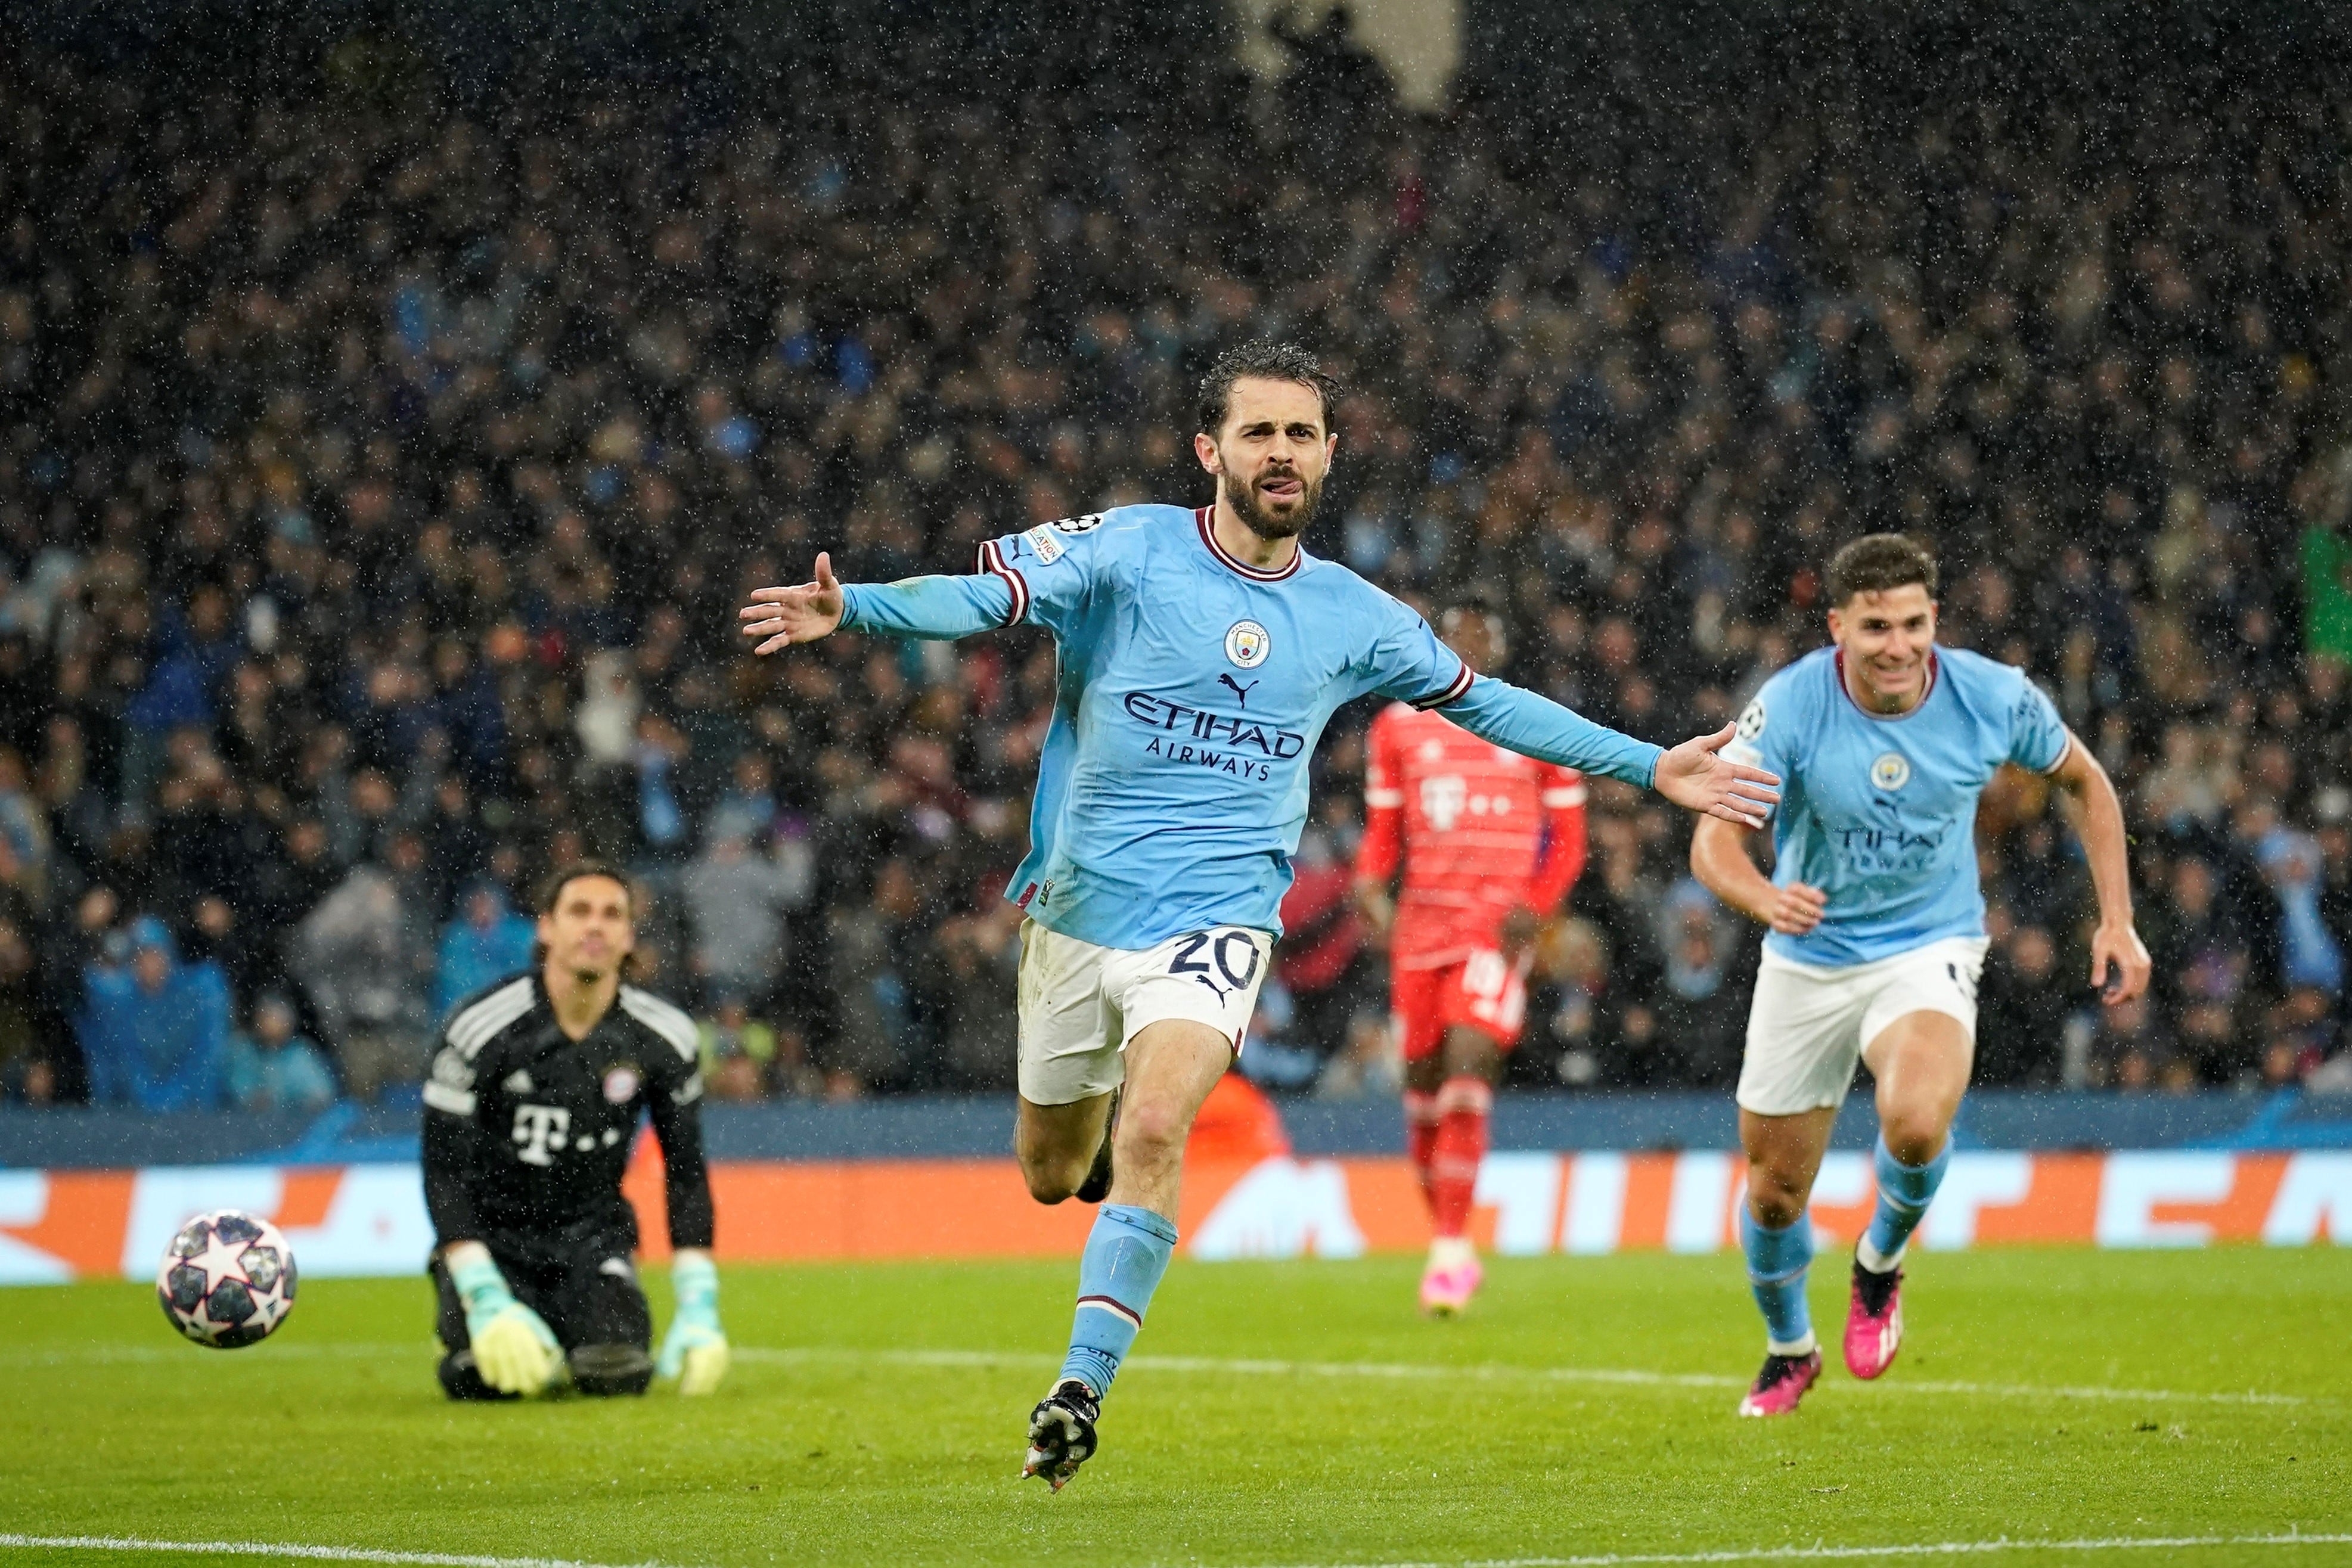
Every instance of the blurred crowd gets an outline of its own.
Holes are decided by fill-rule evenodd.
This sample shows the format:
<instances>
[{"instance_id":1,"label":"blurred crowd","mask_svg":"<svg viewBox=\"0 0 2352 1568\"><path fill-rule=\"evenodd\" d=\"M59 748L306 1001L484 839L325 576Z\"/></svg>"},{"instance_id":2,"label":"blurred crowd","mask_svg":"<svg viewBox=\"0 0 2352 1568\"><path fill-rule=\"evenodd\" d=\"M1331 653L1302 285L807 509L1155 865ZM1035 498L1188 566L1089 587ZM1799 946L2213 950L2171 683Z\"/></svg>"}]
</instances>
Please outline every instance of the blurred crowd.
<instances>
[{"instance_id":1,"label":"blurred crowd","mask_svg":"<svg viewBox=\"0 0 2352 1568\"><path fill-rule=\"evenodd\" d=\"M1017 915L996 894L1020 852L1054 667L1041 632L915 646L844 636L762 663L736 644L730 611L748 586L799 580L825 548L846 580L968 570L982 538L1117 502L1208 499L1189 444L1192 382L1217 350L1246 334L1301 340L1348 380L1338 470L1309 544L1425 609L1476 599L1511 627L1507 677L1653 740L1719 727L1772 669L1822 640L1822 562L1860 531L1910 529L1940 554L1944 639L2028 667L2123 790L2156 988L2147 1003L2102 1011L2087 983L2085 869L2042 781L2004 776L1986 796L1979 857L1992 911L1979 1082L2133 1088L2352 1082L2344 1001L2352 942L2352 290L2347 277L2349 94L2334 78L2155 81L2128 110L2055 101L1922 101L1894 123L1841 109L1840 87L1764 68L1681 113L1676 141L1530 139L1528 104L1468 80L1444 115L1400 112L1370 57L1330 27L1286 31L1298 68L1271 89L1208 54L1157 61L1165 91L1116 98L1045 90L1058 68L947 94L800 75L713 110L658 84L589 82L467 107L380 71L380 45L333 51L299 92L27 49L0 62L0 1096L183 1107L382 1098L416 1082L439 1009L529 959L532 881L581 852L623 859L642 881L646 982L695 1009L719 1097L1010 1088ZM1685 824L1654 800L1604 784L1592 794L1591 867L1545 935L1519 1083L1719 1086L1735 1073L1757 938L1689 880ZM1349 899L1368 710L1349 709L1325 737L1286 938L1245 1065L1282 1087L1365 1093L1390 1084L1382 963Z\"/></svg>"}]
</instances>

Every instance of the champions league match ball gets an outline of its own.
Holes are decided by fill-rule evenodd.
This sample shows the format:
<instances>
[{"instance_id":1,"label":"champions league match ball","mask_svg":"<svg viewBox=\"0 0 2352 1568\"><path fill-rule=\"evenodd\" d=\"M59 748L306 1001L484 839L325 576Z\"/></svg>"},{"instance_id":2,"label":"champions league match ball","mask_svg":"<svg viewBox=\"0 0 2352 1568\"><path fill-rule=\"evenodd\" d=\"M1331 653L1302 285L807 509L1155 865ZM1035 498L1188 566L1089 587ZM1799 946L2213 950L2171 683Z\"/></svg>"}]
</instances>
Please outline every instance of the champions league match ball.
<instances>
[{"instance_id":1,"label":"champions league match ball","mask_svg":"<svg viewBox=\"0 0 2352 1568\"><path fill-rule=\"evenodd\" d=\"M292 1311L298 1272L292 1251L281 1232L269 1222L236 1210L220 1210L193 1218L178 1231L167 1249L157 1276L157 1293L163 1313L184 1338L207 1348L232 1349L256 1343L274 1332Z\"/></svg>"}]
</instances>

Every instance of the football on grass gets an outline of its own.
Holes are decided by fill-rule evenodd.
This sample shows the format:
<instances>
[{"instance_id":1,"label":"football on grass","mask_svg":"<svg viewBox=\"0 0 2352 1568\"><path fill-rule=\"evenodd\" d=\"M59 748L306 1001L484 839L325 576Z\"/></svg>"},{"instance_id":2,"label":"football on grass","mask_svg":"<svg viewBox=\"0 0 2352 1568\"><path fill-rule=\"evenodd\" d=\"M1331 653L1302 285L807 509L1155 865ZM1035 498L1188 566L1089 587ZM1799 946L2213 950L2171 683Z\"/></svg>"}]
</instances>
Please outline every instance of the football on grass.
<instances>
[{"instance_id":1,"label":"football on grass","mask_svg":"<svg viewBox=\"0 0 2352 1568\"><path fill-rule=\"evenodd\" d=\"M168 1247L156 1279L161 1307L176 1330L192 1342L211 1348L236 1349L257 1343L273 1333L291 1312L298 1275L293 1254L280 1230L267 1221L236 1210L222 1210L197 1216L182 1227Z\"/></svg>"}]
</instances>

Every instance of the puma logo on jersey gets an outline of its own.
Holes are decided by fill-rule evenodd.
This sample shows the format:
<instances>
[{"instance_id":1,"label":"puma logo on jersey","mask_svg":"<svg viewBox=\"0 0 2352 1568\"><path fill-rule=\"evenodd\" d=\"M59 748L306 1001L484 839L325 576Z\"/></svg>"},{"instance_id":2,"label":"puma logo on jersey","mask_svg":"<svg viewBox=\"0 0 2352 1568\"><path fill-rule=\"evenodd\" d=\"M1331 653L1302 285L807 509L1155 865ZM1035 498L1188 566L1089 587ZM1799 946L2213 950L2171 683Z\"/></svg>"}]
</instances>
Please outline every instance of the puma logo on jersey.
<instances>
[{"instance_id":1,"label":"puma logo on jersey","mask_svg":"<svg viewBox=\"0 0 2352 1568\"><path fill-rule=\"evenodd\" d=\"M1248 694L1259 682L1251 682L1245 685L1234 680L1231 674L1220 674L1219 680L1235 693L1239 704L1245 707Z\"/></svg>"}]
</instances>

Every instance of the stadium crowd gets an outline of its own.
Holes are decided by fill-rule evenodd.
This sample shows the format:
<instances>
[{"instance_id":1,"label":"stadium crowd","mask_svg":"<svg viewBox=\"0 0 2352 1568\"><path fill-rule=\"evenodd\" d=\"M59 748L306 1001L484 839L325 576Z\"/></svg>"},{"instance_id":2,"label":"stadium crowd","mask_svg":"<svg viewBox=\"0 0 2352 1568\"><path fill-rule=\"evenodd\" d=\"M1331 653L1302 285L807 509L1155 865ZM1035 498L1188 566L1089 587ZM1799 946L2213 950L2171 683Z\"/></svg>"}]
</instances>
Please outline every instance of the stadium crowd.
<instances>
[{"instance_id":1,"label":"stadium crowd","mask_svg":"<svg viewBox=\"0 0 2352 1568\"><path fill-rule=\"evenodd\" d=\"M1483 601L1511 628L1507 676L1642 737L1668 741L1726 722L1769 672L1822 639L1821 563L1855 533L1906 528L1940 553L1944 638L2029 667L2116 778L2127 804L2154 997L2102 1017L2085 983L2086 875L2040 780L2000 781L1979 823L1993 945L1979 1082L2159 1089L2352 1081L2344 1003L2352 942L2352 303L2341 83L2153 82L2142 104L1937 102L1887 128L1817 82L1766 69L1687 110L1673 146L1640 135L1548 148L1474 81L1443 116L1398 111L1366 56L1329 32L1289 34L1298 70L1258 97L1236 67L1171 58L1157 98L1056 93L1056 62L988 92L923 94L807 76L714 111L668 89L614 82L467 108L338 50L301 94L32 49L0 64L0 1093L167 1108L381 1097L417 1080L438 1009L529 956L532 879L587 851L624 858L646 888L644 971L703 1019L710 1083L722 1098L1009 1086L1017 915L995 896L1020 850L1053 674L1042 632L904 647L846 636L762 663L735 645L731 605L830 548L846 580L968 570L982 538L1127 500L1208 498L1189 448L1192 380L1220 346L1253 334L1302 340L1348 380L1338 474L1309 543L1422 607ZM1545 936L1518 1083L1717 1086L1734 1074L1757 939L1688 878L1685 826L1652 799L1596 788L1590 868ZM1251 1070L1334 1094L1385 1085L1383 968L1349 902L1367 711L1333 723Z\"/></svg>"}]
</instances>

